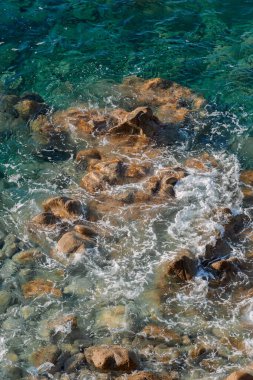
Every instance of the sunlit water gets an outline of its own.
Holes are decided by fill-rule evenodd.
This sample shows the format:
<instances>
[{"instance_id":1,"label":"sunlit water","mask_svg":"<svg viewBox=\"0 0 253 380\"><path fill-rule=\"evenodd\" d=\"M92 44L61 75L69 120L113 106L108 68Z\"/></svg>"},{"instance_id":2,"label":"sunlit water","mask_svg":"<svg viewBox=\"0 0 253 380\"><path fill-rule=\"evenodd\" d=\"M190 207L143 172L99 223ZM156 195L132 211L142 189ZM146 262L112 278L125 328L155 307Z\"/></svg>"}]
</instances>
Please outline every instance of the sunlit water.
<instances>
[{"instance_id":1,"label":"sunlit water","mask_svg":"<svg viewBox=\"0 0 253 380\"><path fill-rule=\"evenodd\" d=\"M48 245L43 246L44 257L30 266L21 267L10 259L1 260L1 288L11 294L10 308L0 315L1 324L0 351L0 376L6 379L18 379L44 370L31 366L27 357L36 349L49 343L50 339L43 324L45 320L69 313L76 314L81 332L74 340L76 346L106 343L122 343L140 350L142 345L139 334L148 322L160 321L183 336L188 336L192 340L178 348L179 354L172 352L166 368L179 371L183 379L221 379L230 372L251 362L253 355L253 304L251 298L240 302L233 296L237 288L252 282L246 275L239 275L229 289L209 290L207 278L201 273L187 285L176 287L161 307L153 296L157 267L181 248L188 248L197 256L201 256L215 229L221 228L210 215L218 207L230 207L235 214L243 211L242 198L239 186L239 172L242 167L252 168L252 115L253 9L250 1L147 1L93 1L61 0L13 1L9 0L1 4L0 43L1 93L38 92L47 102L57 108L63 108L80 102L101 107L118 107L121 96L114 87L123 77L134 74L147 78L159 76L177 81L201 93L208 99L207 116L202 126L196 120L195 131L183 131L178 147L169 147L162 161L153 162L156 167L179 164L188 157L206 151L213 154L220 166L204 174L194 169L175 186L176 199L166 204L153 207L144 218L126 220L124 213L118 213L116 227L108 216L98 223L113 232L113 241L100 240L98 249L93 250L75 265L67 268L50 258ZM79 187L80 177L73 160L74 152L86 146L86 141L76 141L67 157L55 161L45 160L39 156L29 130L24 123L11 131L7 124L0 133L0 201L1 229L18 237L22 248L37 246L30 238L27 229L27 222L41 210L41 202L51 196L65 195L76 197L86 204L88 197ZM59 300L51 297L30 301L23 298L20 285L36 277L51 279L63 290L63 298ZM187 355L191 344L201 341L212 347L205 363L190 360ZM102 323L101 313L123 305L124 315L113 328ZM144 351L147 358L144 368L159 370L164 369L158 358L159 353ZM233 255L244 259L246 247L241 243L233 246ZM54 339L61 345L69 342L67 329ZM245 345L229 344L226 336L231 336ZM250 209L243 210L250 215Z\"/></svg>"}]
</instances>

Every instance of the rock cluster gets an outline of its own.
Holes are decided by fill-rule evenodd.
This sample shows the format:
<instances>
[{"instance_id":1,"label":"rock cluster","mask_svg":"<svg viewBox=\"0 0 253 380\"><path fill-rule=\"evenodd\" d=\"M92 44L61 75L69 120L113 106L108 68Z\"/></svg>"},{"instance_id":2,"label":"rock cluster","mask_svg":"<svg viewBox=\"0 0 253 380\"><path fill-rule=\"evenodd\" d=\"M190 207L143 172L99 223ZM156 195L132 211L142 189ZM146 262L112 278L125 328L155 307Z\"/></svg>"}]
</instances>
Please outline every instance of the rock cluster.
<instances>
[{"instance_id":1,"label":"rock cluster","mask_svg":"<svg viewBox=\"0 0 253 380\"><path fill-rule=\"evenodd\" d=\"M152 217L153 207L177 203L177 186L196 170L203 175L219 167L219 163L208 153L189 158L181 165L163 165L164 146L175 141L181 128L190 123L191 117L201 113L204 100L187 89L172 82L158 78L146 81L139 78L127 78L119 88L126 96L121 109L104 110L79 107L54 112L50 111L41 98L29 94L22 98L8 99L8 112L16 115L28 124L37 143L44 147L63 150L68 148L68 143L78 137L87 141L88 146L75 154L75 168L80 177L80 193L85 197L59 195L45 200L41 206L43 211L32 218L28 225L29 235L34 244L44 248L49 243L48 255L64 268L69 267L74 271L80 260L88 260L89 255L104 254L100 241L112 239L112 232L105 229L99 222L108 218L111 225L117 222L115 215L123 215L126 220ZM37 348L29 357L29 364L39 369L46 364L48 373L58 379L73 379L95 373L96 379L163 380L179 380L179 372L189 364L197 363L212 373L219 364L219 357L214 347L198 341L197 337L178 332L157 318L146 319L144 325L133 327L134 331L125 338L124 331L127 325L127 311L125 305L102 306L94 318L96 327L100 329L121 331L122 336L116 335L120 343L99 344L86 336L79 325L78 318L70 312L54 318L46 318L39 322L38 334L51 343ZM244 214L235 214L228 208L215 210L208 216L220 226L220 230L214 230L209 243L205 247L203 254L197 257L189 250L183 249L157 267L153 298L159 305L174 288L190 283L203 272L210 274L209 287L224 286L239 273L246 270L243 262L232 255L231 243L238 243L245 238L244 232L250 219ZM63 289L60 283L44 276L35 276L30 269L35 261L44 261L46 256L42 249L26 247L13 235L4 235L0 240L0 258L11 262L14 272L18 267L22 272L21 289L23 300L28 303L23 311L24 319L29 318L29 301L35 302L43 297L49 301L60 301L71 294L71 287ZM0 290L0 312L4 314L15 301L8 291ZM244 172L240 178L248 192L253 185L252 172ZM249 378L253 376L243 371L231 373L227 380ZM147 364L150 354L161 366L163 372L158 372ZM155 165L155 159L161 158L161 163ZM64 276L64 269L58 276Z\"/></svg>"}]
</instances>

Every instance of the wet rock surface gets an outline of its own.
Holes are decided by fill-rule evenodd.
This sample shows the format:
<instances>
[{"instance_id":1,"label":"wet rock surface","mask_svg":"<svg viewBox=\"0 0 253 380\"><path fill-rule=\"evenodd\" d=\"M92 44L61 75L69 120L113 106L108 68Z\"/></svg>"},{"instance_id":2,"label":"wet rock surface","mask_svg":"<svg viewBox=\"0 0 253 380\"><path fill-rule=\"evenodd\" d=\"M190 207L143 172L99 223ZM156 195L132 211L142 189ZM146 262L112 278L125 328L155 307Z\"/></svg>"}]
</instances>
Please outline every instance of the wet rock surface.
<instances>
[{"instance_id":1,"label":"wet rock surface","mask_svg":"<svg viewBox=\"0 0 253 380\"><path fill-rule=\"evenodd\" d=\"M99 346L95 347L90 347L85 350L85 357L88 363L98 370L103 371L113 371L130 372L138 368L138 359L137 354L133 352L119 346Z\"/></svg>"}]
</instances>

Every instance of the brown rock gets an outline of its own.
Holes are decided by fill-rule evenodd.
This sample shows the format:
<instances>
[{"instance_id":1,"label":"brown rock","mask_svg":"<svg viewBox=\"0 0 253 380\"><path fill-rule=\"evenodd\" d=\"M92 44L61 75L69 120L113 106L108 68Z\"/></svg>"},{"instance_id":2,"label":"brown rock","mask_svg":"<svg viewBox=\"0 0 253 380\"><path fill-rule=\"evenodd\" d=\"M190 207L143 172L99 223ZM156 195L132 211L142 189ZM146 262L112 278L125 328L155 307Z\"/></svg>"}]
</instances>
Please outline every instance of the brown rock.
<instances>
[{"instance_id":1,"label":"brown rock","mask_svg":"<svg viewBox=\"0 0 253 380\"><path fill-rule=\"evenodd\" d=\"M87 192L92 193L99 191L105 190L107 188L108 184L108 182L103 174L98 172L93 172L86 174L82 179L79 185L87 191Z\"/></svg>"},{"instance_id":2,"label":"brown rock","mask_svg":"<svg viewBox=\"0 0 253 380\"><path fill-rule=\"evenodd\" d=\"M124 168L123 167L123 161L119 159L115 158L116 159L109 159L96 163L90 168L90 172L83 177L81 181L81 186L87 191L91 193L101 190L105 190L108 185L112 185L119 184L123 179Z\"/></svg>"},{"instance_id":3,"label":"brown rock","mask_svg":"<svg viewBox=\"0 0 253 380\"><path fill-rule=\"evenodd\" d=\"M94 346L86 349L85 352L85 356L88 363L100 371L119 371L130 372L138 368L138 359L135 353L124 348L120 346Z\"/></svg>"},{"instance_id":4,"label":"brown rock","mask_svg":"<svg viewBox=\"0 0 253 380\"><path fill-rule=\"evenodd\" d=\"M132 99L132 103L138 105L146 105L154 107L158 107L157 112L158 117L165 123L170 123L181 124L185 121L187 116L192 112L197 111L201 108L204 102L203 98L191 92L191 90L187 88L167 80L159 78L150 79L145 81L141 78L135 77L130 77L125 79L120 87L120 90L127 99Z\"/></svg>"},{"instance_id":5,"label":"brown rock","mask_svg":"<svg viewBox=\"0 0 253 380\"><path fill-rule=\"evenodd\" d=\"M38 143L46 145L46 144L50 144L64 147L65 144L68 139L68 135L66 130L61 126L55 126L49 116L45 115L38 115L36 119L32 120L31 120L29 124L32 131L35 139Z\"/></svg>"},{"instance_id":6,"label":"brown rock","mask_svg":"<svg viewBox=\"0 0 253 380\"><path fill-rule=\"evenodd\" d=\"M253 200L253 189L248 187L245 187L241 189L244 197L244 203L245 201L251 203Z\"/></svg>"},{"instance_id":7,"label":"brown rock","mask_svg":"<svg viewBox=\"0 0 253 380\"><path fill-rule=\"evenodd\" d=\"M53 364L56 364L57 360L60 355L61 352L58 347L54 345L50 345L50 346L41 347L40 349L32 353L30 357L30 362L36 367L38 367L44 363L49 362Z\"/></svg>"},{"instance_id":8,"label":"brown rock","mask_svg":"<svg viewBox=\"0 0 253 380\"><path fill-rule=\"evenodd\" d=\"M55 112L52 116L53 124L70 132L74 131L75 132L82 135L90 134L96 131L105 130L107 123L107 117L97 110L93 109L88 110L80 108L69 108L69 109L62 111Z\"/></svg>"},{"instance_id":9,"label":"brown rock","mask_svg":"<svg viewBox=\"0 0 253 380\"><path fill-rule=\"evenodd\" d=\"M175 108L175 104L168 103L160 106L157 111L157 115L161 121L168 123L175 124L180 126L184 122L186 118L189 113L189 109L183 107L179 108Z\"/></svg>"},{"instance_id":10,"label":"brown rock","mask_svg":"<svg viewBox=\"0 0 253 380\"><path fill-rule=\"evenodd\" d=\"M175 196L174 185L177 181L177 179L172 177L167 177L165 176L161 179L160 184L160 188L159 195L163 195L173 197Z\"/></svg>"},{"instance_id":11,"label":"brown rock","mask_svg":"<svg viewBox=\"0 0 253 380\"><path fill-rule=\"evenodd\" d=\"M196 275L197 269L197 264L196 260L193 259L188 256L184 255L181 256L173 260L168 262L166 267L167 271L167 275L171 275L176 277L181 280L186 281L190 280Z\"/></svg>"},{"instance_id":12,"label":"brown rock","mask_svg":"<svg viewBox=\"0 0 253 380\"><path fill-rule=\"evenodd\" d=\"M248 185L249 185L253 186L253 170L246 170L248 171L243 171L240 176L240 180L244 183Z\"/></svg>"},{"instance_id":13,"label":"brown rock","mask_svg":"<svg viewBox=\"0 0 253 380\"><path fill-rule=\"evenodd\" d=\"M185 165L186 167L199 170L205 172L209 171L209 169L201 160L194 158L190 158L186 160Z\"/></svg>"},{"instance_id":14,"label":"brown rock","mask_svg":"<svg viewBox=\"0 0 253 380\"><path fill-rule=\"evenodd\" d=\"M62 293L60 289L56 288L55 287L54 283L51 281L39 278L34 280L33 280L23 285L22 284L22 289L24 297L27 298L38 297L46 295L52 295L58 298L62 296Z\"/></svg>"},{"instance_id":15,"label":"brown rock","mask_svg":"<svg viewBox=\"0 0 253 380\"><path fill-rule=\"evenodd\" d=\"M101 234L101 230L97 228L85 225L81 225L75 225L73 230L79 234L84 235L86 237L90 238L94 238Z\"/></svg>"},{"instance_id":16,"label":"brown rock","mask_svg":"<svg viewBox=\"0 0 253 380\"><path fill-rule=\"evenodd\" d=\"M111 147L112 145L114 149L117 147L123 153L130 155L135 155L141 151L145 152L147 155L146 150L150 144L150 138L143 134L139 135L129 135L113 134L109 134L111 135L107 135L107 139Z\"/></svg>"},{"instance_id":17,"label":"brown rock","mask_svg":"<svg viewBox=\"0 0 253 380\"><path fill-rule=\"evenodd\" d=\"M223 226L225 231L224 232L224 236L225 238L236 239L238 234L241 232L249 221L249 217L248 216L244 214L232 215L231 211L228 209L221 209L217 214L218 220ZM219 214L220 212L220 216L218 216Z\"/></svg>"},{"instance_id":18,"label":"brown rock","mask_svg":"<svg viewBox=\"0 0 253 380\"><path fill-rule=\"evenodd\" d=\"M50 228L50 229L55 227L57 223L60 223L60 218L49 212L43 212L33 217L29 225L32 228L36 227L37 228L46 228L46 229Z\"/></svg>"},{"instance_id":19,"label":"brown rock","mask_svg":"<svg viewBox=\"0 0 253 380\"><path fill-rule=\"evenodd\" d=\"M151 325L147 325L142 331L141 334L143 334L148 337L146 338L153 339L159 341L165 341L170 343L174 345L175 344L180 343L182 340L180 336L174 331L165 327L157 326L159 325L149 324Z\"/></svg>"},{"instance_id":20,"label":"brown rock","mask_svg":"<svg viewBox=\"0 0 253 380\"><path fill-rule=\"evenodd\" d=\"M180 167L165 167L159 171L158 172L157 174L161 180L162 179L165 177L167 178L169 177L173 179L173 182L175 178L177 180L178 180L182 179L187 176L187 174L186 170ZM175 184L174 182L172 183Z\"/></svg>"},{"instance_id":21,"label":"brown rock","mask_svg":"<svg viewBox=\"0 0 253 380\"><path fill-rule=\"evenodd\" d=\"M211 267L215 270L220 272L224 271L232 273L234 273L238 271L238 267L240 266L240 261L236 258L229 258L231 259L224 260L220 260L215 262L211 264Z\"/></svg>"},{"instance_id":22,"label":"brown rock","mask_svg":"<svg viewBox=\"0 0 253 380\"><path fill-rule=\"evenodd\" d=\"M69 255L76 252L81 252L85 251L87 247L88 248L94 247L94 241L86 236L75 231L71 231L64 234L58 242L57 245L57 250L58 252L68 256Z\"/></svg>"},{"instance_id":23,"label":"brown rock","mask_svg":"<svg viewBox=\"0 0 253 380\"><path fill-rule=\"evenodd\" d=\"M43 114L47 112L48 111L48 107L44 103L40 103L34 100L28 99L21 99L14 107L18 112L21 117L25 120L29 120L30 118L35 116L39 114Z\"/></svg>"},{"instance_id":24,"label":"brown rock","mask_svg":"<svg viewBox=\"0 0 253 380\"><path fill-rule=\"evenodd\" d=\"M248 372L244 370L239 370L241 371L236 371L232 373L227 377L226 378L225 380L253 380L253 376Z\"/></svg>"},{"instance_id":25,"label":"brown rock","mask_svg":"<svg viewBox=\"0 0 253 380\"><path fill-rule=\"evenodd\" d=\"M229 244L227 242L220 238L218 238L214 245L210 244L207 244L206 247L205 254L205 258L211 261L212 260L229 255L231 252L231 248Z\"/></svg>"},{"instance_id":26,"label":"brown rock","mask_svg":"<svg viewBox=\"0 0 253 380\"><path fill-rule=\"evenodd\" d=\"M166 374L160 373L162 374L157 374L152 372L146 371L140 371L142 372L137 372L127 376L126 380L176 380L178 379L178 375L176 373ZM123 380L126 378L124 377L120 377L116 379L119 380Z\"/></svg>"},{"instance_id":27,"label":"brown rock","mask_svg":"<svg viewBox=\"0 0 253 380\"><path fill-rule=\"evenodd\" d=\"M104 175L106 179L110 182L114 181L123 174L124 170L123 165L125 164L124 163L121 159L117 158L110 158L96 163L89 169L93 171L93 172L96 171Z\"/></svg>"},{"instance_id":28,"label":"brown rock","mask_svg":"<svg viewBox=\"0 0 253 380\"><path fill-rule=\"evenodd\" d=\"M210 171L211 168L214 168L218 166L218 163L215 158L207 153L203 153L200 157L194 158L188 158L185 163L185 165L186 167L196 169L201 171L206 172Z\"/></svg>"},{"instance_id":29,"label":"brown rock","mask_svg":"<svg viewBox=\"0 0 253 380\"><path fill-rule=\"evenodd\" d=\"M139 179L144 177L150 172L151 168L151 164L149 163L144 163L142 164L134 162L127 165L124 174L124 176L130 178Z\"/></svg>"},{"instance_id":30,"label":"brown rock","mask_svg":"<svg viewBox=\"0 0 253 380\"><path fill-rule=\"evenodd\" d=\"M102 159L101 153L96 149L86 149L78 152L76 158L76 162L78 163L78 167L84 169L82 170L86 170L90 163L94 163Z\"/></svg>"},{"instance_id":31,"label":"brown rock","mask_svg":"<svg viewBox=\"0 0 253 380\"><path fill-rule=\"evenodd\" d=\"M41 252L35 249L30 249L28 250L19 252L15 254L12 258L13 261L21 265L29 264L34 262L38 259L42 258L43 256Z\"/></svg>"},{"instance_id":32,"label":"brown rock","mask_svg":"<svg viewBox=\"0 0 253 380\"><path fill-rule=\"evenodd\" d=\"M145 187L145 189L148 193L149 194L153 195L156 194L160 191L161 185L161 178L160 180L159 176L153 176L149 178L144 185Z\"/></svg>"},{"instance_id":33,"label":"brown rock","mask_svg":"<svg viewBox=\"0 0 253 380\"><path fill-rule=\"evenodd\" d=\"M165 167L157 172L156 175L149 178L144 185L146 190L149 194L156 195L158 194L162 196L170 196L174 198L175 194L173 186L177 183L177 181L185 177L187 174L185 170L179 167Z\"/></svg>"},{"instance_id":34,"label":"brown rock","mask_svg":"<svg viewBox=\"0 0 253 380\"><path fill-rule=\"evenodd\" d=\"M42 204L44 209L46 213L51 213L57 217L59 218L68 219L75 219L81 216L83 213L81 202L64 196L59 196L61 197L50 198L44 202Z\"/></svg>"},{"instance_id":35,"label":"brown rock","mask_svg":"<svg viewBox=\"0 0 253 380\"><path fill-rule=\"evenodd\" d=\"M154 116L152 110L147 107L140 107L129 113L127 113L123 120L117 125L112 127L108 131L109 134L132 135L144 133L146 136L151 137L159 130L160 123L158 119Z\"/></svg>"}]
</instances>

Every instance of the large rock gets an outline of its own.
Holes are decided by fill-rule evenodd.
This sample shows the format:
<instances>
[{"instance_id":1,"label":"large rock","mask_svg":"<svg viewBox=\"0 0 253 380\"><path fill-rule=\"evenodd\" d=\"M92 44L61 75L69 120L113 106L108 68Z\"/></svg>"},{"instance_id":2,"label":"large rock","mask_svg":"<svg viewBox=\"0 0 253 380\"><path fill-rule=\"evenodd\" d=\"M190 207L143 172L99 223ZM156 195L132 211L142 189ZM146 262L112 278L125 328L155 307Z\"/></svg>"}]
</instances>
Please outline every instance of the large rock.
<instances>
[{"instance_id":1,"label":"large rock","mask_svg":"<svg viewBox=\"0 0 253 380\"><path fill-rule=\"evenodd\" d=\"M156 108L156 114L162 122L177 124L181 125L186 121L188 116L195 111L199 111L205 101L202 97L195 94L188 88L179 85L171 81L160 78L156 78L147 80L133 76L125 79L119 87L125 99L130 99L131 105L142 105Z\"/></svg>"},{"instance_id":2,"label":"large rock","mask_svg":"<svg viewBox=\"0 0 253 380\"><path fill-rule=\"evenodd\" d=\"M61 219L50 212L45 212L41 213L32 218L32 219L29 223L29 229L34 230L50 230L55 228L57 224L59 224L61 223Z\"/></svg>"},{"instance_id":3,"label":"large rock","mask_svg":"<svg viewBox=\"0 0 253 380\"><path fill-rule=\"evenodd\" d=\"M90 172L83 177L81 181L81 186L87 191L91 193L101 190L105 190L108 185L113 185L120 184L122 180L123 182L124 165L123 161L117 158L107 159L94 164L90 170Z\"/></svg>"},{"instance_id":4,"label":"large rock","mask_svg":"<svg viewBox=\"0 0 253 380\"><path fill-rule=\"evenodd\" d=\"M136 354L132 351L127 350L127 349L120 346L95 346L85 349L85 356L88 363L96 369L100 371L123 371L127 373L132 371L138 368L138 359Z\"/></svg>"},{"instance_id":5,"label":"large rock","mask_svg":"<svg viewBox=\"0 0 253 380\"><path fill-rule=\"evenodd\" d=\"M241 371L236 371L230 374L225 380L253 380L253 375L245 370L239 370Z\"/></svg>"},{"instance_id":6,"label":"large rock","mask_svg":"<svg viewBox=\"0 0 253 380\"><path fill-rule=\"evenodd\" d=\"M20 116L26 121L33 117L34 117L40 114L45 114L48 110L48 106L44 103L39 102L35 100L27 98L22 98L14 107Z\"/></svg>"},{"instance_id":7,"label":"large rock","mask_svg":"<svg viewBox=\"0 0 253 380\"><path fill-rule=\"evenodd\" d=\"M174 197L175 193L173 188L176 183L187 175L187 173L183 168L179 167L165 167L157 172L156 174L148 179L144 185L144 187L148 192L149 194L163 196L170 196Z\"/></svg>"},{"instance_id":8,"label":"large rock","mask_svg":"<svg viewBox=\"0 0 253 380\"><path fill-rule=\"evenodd\" d=\"M58 196L60 197L50 198L44 202L43 203L42 205L46 213L51 213L54 215L59 218L66 219L71 219L69 220L76 219L83 215L83 210L81 202L64 196Z\"/></svg>"},{"instance_id":9,"label":"large rock","mask_svg":"<svg viewBox=\"0 0 253 380\"><path fill-rule=\"evenodd\" d=\"M88 167L90 163L94 163L102 159L102 156L99 150L92 148L94 149L88 149L82 150L77 153L76 158L77 165L79 169L86 170Z\"/></svg>"},{"instance_id":10,"label":"large rock","mask_svg":"<svg viewBox=\"0 0 253 380\"><path fill-rule=\"evenodd\" d=\"M35 119L31 120L29 124L32 132L33 132L33 136L38 143L46 146L47 145L55 147L55 146L65 148L68 140L68 132L63 126L59 125L54 125L51 118L47 115L38 115Z\"/></svg>"},{"instance_id":11,"label":"large rock","mask_svg":"<svg viewBox=\"0 0 253 380\"><path fill-rule=\"evenodd\" d=\"M153 152L153 151L150 146L152 139L143 134L129 135L115 134L111 134L106 136L106 139L109 144L109 147L113 147L113 149L117 149L122 153L124 153L128 155L135 155L141 153L139 152L144 152L148 157L149 151Z\"/></svg>"},{"instance_id":12,"label":"large rock","mask_svg":"<svg viewBox=\"0 0 253 380\"><path fill-rule=\"evenodd\" d=\"M93 238L80 233L75 231L71 231L64 234L58 242L56 248L52 252L52 257L64 264L70 264L75 262L75 260L86 253L88 248L94 248L95 243Z\"/></svg>"},{"instance_id":13,"label":"large rock","mask_svg":"<svg viewBox=\"0 0 253 380\"><path fill-rule=\"evenodd\" d=\"M233 258L219 260L214 262L211 264L211 268L219 272L224 272L232 274L236 273L240 267L240 262L237 258L233 257Z\"/></svg>"},{"instance_id":14,"label":"large rock","mask_svg":"<svg viewBox=\"0 0 253 380\"><path fill-rule=\"evenodd\" d=\"M62 296L62 293L60 289L55 287L55 284L51 281L40 278L38 278L22 285L22 288L23 294L25 298L30 298L39 297L47 295L51 295L58 298Z\"/></svg>"},{"instance_id":15,"label":"large rock","mask_svg":"<svg viewBox=\"0 0 253 380\"><path fill-rule=\"evenodd\" d=\"M173 276L183 281L188 281L192 279L193 279L197 272L197 261L194 259L186 255L182 255L166 263L166 274L169 276Z\"/></svg>"},{"instance_id":16,"label":"large rock","mask_svg":"<svg viewBox=\"0 0 253 380\"><path fill-rule=\"evenodd\" d=\"M240 176L240 180L245 184L253 186L253 170L245 170L247 171L243 171Z\"/></svg>"},{"instance_id":17,"label":"large rock","mask_svg":"<svg viewBox=\"0 0 253 380\"><path fill-rule=\"evenodd\" d=\"M132 135L144 133L146 136L151 137L159 131L160 123L158 119L153 114L152 110L148 107L138 107L133 111L125 114L121 121L120 119L118 125L114 126L108 130L108 134Z\"/></svg>"},{"instance_id":18,"label":"large rock","mask_svg":"<svg viewBox=\"0 0 253 380\"><path fill-rule=\"evenodd\" d=\"M74 132L80 135L84 135L91 134L94 132L98 132L102 131L106 128L108 116L104 115L99 110L93 109L88 110L84 108L73 107L63 111L58 111L52 115L52 120L54 125L68 131L70 133Z\"/></svg>"},{"instance_id":19,"label":"large rock","mask_svg":"<svg viewBox=\"0 0 253 380\"><path fill-rule=\"evenodd\" d=\"M42 259L43 255L39 250L34 249L30 249L28 250L22 251L15 254L12 258L13 261L18 264L21 265L33 264L35 262L39 259Z\"/></svg>"},{"instance_id":20,"label":"large rock","mask_svg":"<svg viewBox=\"0 0 253 380\"><path fill-rule=\"evenodd\" d=\"M141 163L137 162L131 162L125 166L124 176L129 179L138 180L145 177L146 176L150 173L152 166L149 162L145 162Z\"/></svg>"},{"instance_id":21,"label":"large rock","mask_svg":"<svg viewBox=\"0 0 253 380\"><path fill-rule=\"evenodd\" d=\"M58 242L57 247L58 251L66 255L70 254L74 252L81 252L87 248L90 248L94 247L94 241L86 236L75 231L70 231L63 235L61 239Z\"/></svg>"},{"instance_id":22,"label":"large rock","mask_svg":"<svg viewBox=\"0 0 253 380\"><path fill-rule=\"evenodd\" d=\"M229 241L231 240L236 242L240 240L243 236L241 236L242 232L248 223L249 219L247 215L241 214L233 215L229 208L221 208L216 210L212 217L215 222L223 227L223 233L219 229L215 231L216 241L213 242L206 245L205 256L206 260L215 260L227 256L231 253L231 247Z\"/></svg>"}]
</instances>

